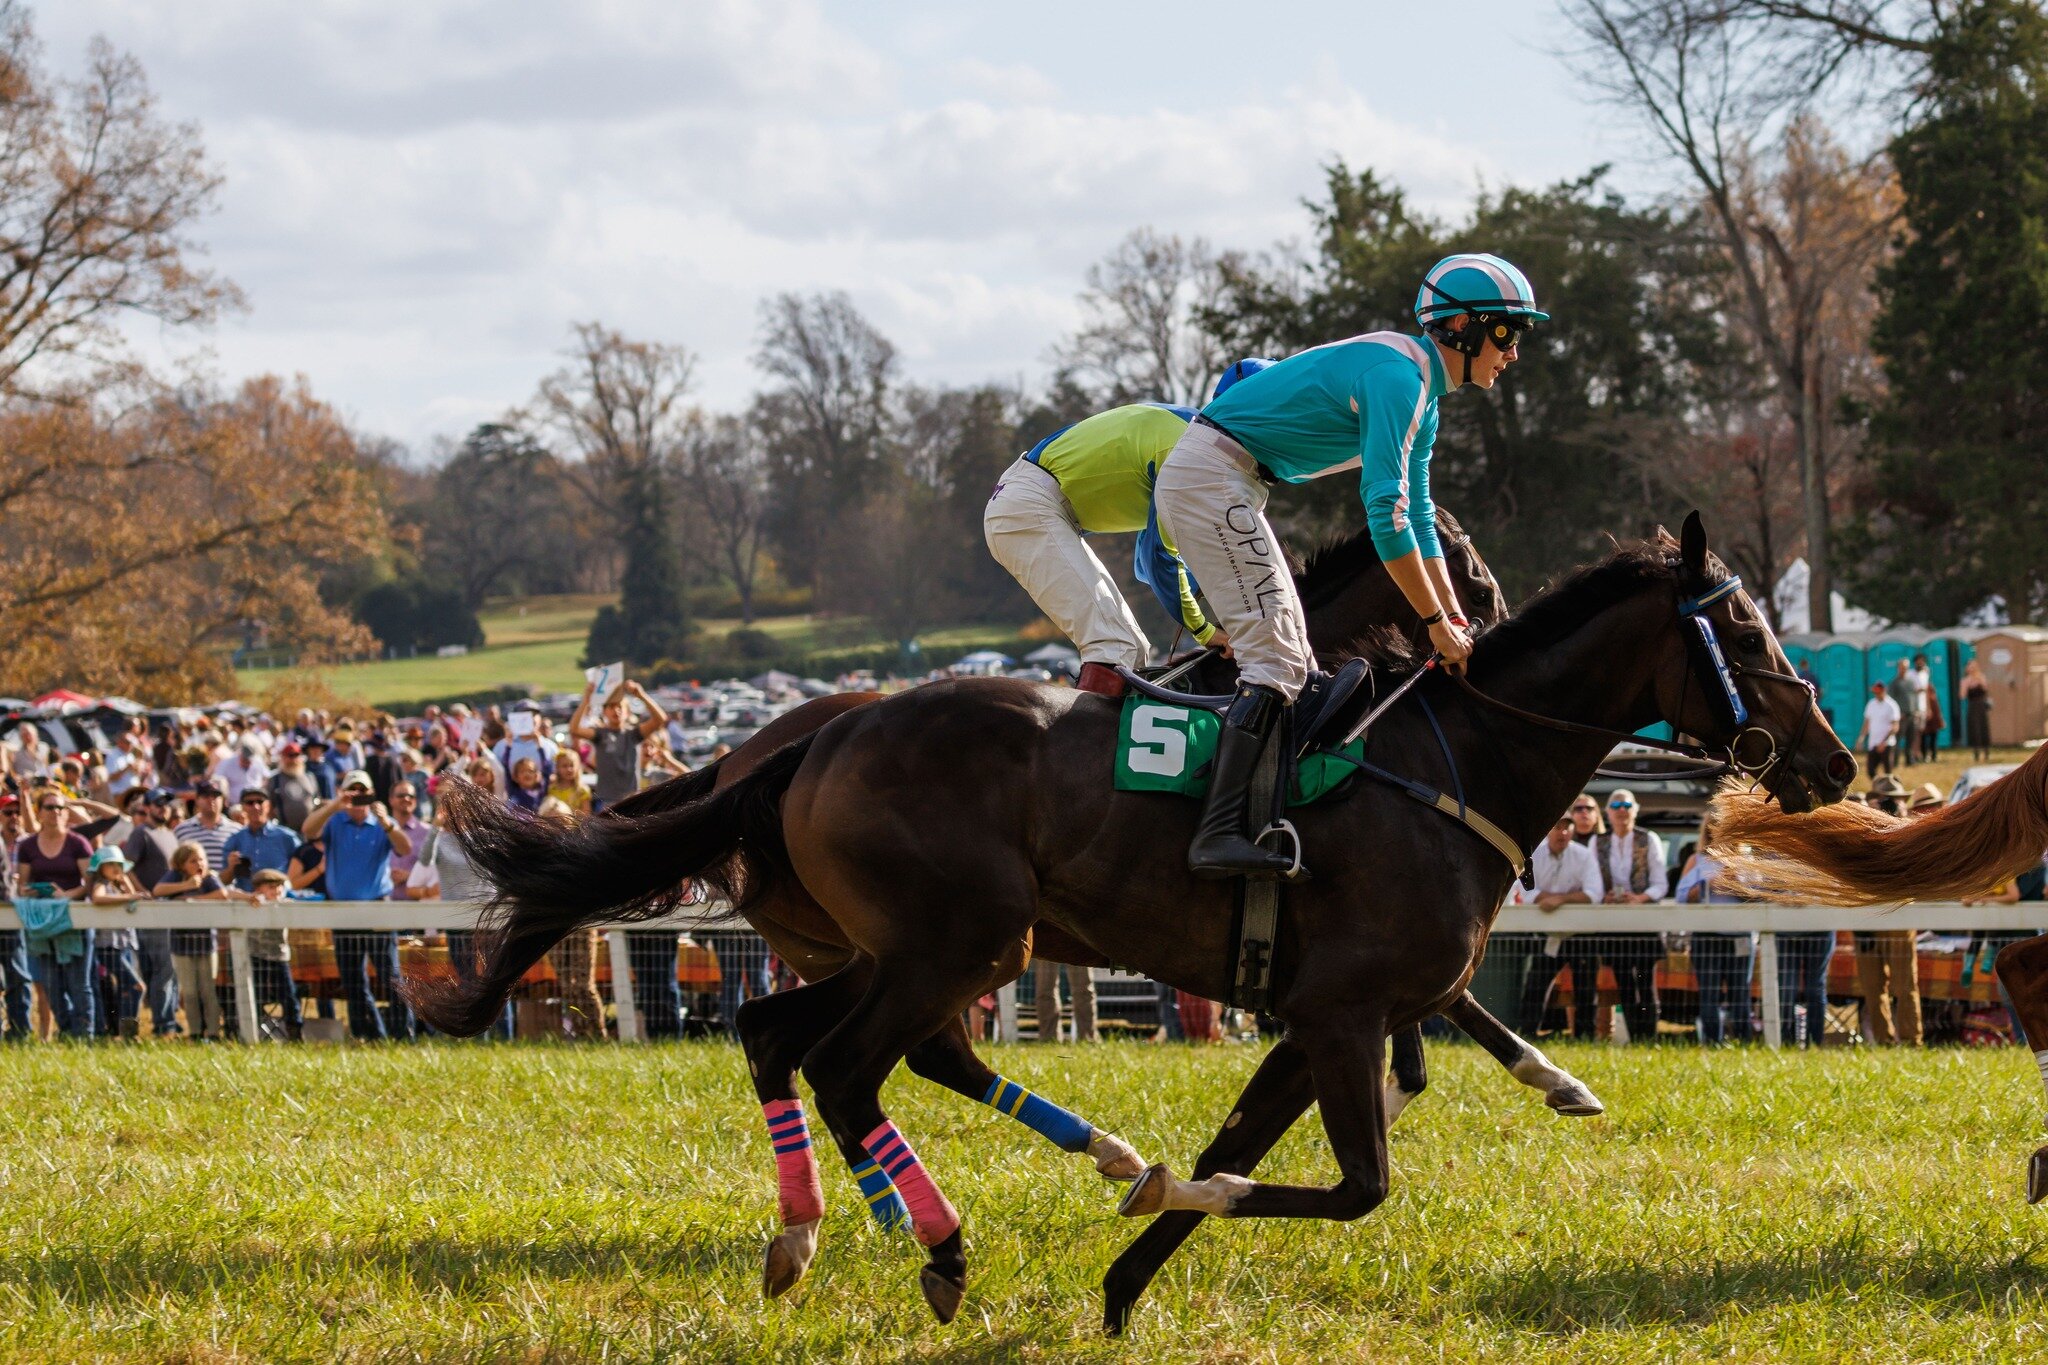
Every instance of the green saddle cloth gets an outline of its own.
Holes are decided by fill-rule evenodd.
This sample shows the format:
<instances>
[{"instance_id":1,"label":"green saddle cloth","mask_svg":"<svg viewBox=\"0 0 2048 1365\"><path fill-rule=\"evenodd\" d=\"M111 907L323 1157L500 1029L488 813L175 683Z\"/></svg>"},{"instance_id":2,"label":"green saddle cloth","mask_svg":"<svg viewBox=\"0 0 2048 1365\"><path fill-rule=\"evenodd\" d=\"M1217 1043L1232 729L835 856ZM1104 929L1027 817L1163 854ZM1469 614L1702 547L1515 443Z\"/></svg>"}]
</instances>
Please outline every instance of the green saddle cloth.
<instances>
[{"instance_id":1,"label":"green saddle cloth","mask_svg":"<svg viewBox=\"0 0 2048 1365\"><path fill-rule=\"evenodd\" d=\"M1205 709L1176 706L1133 694L1125 698L1120 720L1114 779L1115 790L1169 793L1195 797L1204 795L1221 728L1221 716ZM1306 805L1331 796L1358 774L1358 768L1343 758L1362 760L1364 741L1360 738L1337 751L1344 757L1318 752L1297 762L1287 799L1290 806Z\"/></svg>"}]
</instances>

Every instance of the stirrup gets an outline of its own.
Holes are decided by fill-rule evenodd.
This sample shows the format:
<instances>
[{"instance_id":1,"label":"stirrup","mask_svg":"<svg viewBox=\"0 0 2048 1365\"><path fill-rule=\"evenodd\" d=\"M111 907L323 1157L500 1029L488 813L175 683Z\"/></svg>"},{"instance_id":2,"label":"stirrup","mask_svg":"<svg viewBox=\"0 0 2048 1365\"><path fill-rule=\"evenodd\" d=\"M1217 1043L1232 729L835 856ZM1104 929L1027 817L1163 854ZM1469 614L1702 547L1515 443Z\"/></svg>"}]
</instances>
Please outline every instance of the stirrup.
<instances>
[{"instance_id":1,"label":"stirrup","mask_svg":"<svg viewBox=\"0 0 2048 1365\"><path fill-rule=\"evenodd\" d=\"M1298 829L1290 819L1282 818L1270 823L1252 838L1252 843L1262 846L1268 837L1275 834L1285 834L1291 847L1291 868L1277 875L1279 880L1292 882L1309 880L1308 874L1303 864L1303 845Z\"/></svg>"}]
</instances>

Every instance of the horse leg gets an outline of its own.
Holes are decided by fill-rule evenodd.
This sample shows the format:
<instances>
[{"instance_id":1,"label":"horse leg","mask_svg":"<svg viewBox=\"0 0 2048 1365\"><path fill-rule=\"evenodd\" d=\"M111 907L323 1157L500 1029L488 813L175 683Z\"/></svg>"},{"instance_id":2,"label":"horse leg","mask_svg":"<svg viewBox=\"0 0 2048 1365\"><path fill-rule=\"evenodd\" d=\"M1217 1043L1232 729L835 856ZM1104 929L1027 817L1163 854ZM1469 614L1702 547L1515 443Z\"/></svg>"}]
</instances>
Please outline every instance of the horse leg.
<instances>
[{"instance_id":1,"label":"horse leg","mask_svg":"<svg viewBox=\"0 0 2048 1365\"><path fill-rule=\"evenodd\" d=\"M801 1067L827 1124L844 1149L863 1150L900 1190L917 1240L927 1251L927 1262L920 1272L920 1287L929 1306L942 1323L952 1321L964 1297L966 1262L959 1216L880 1105L879 1089L898 1061L996 982L1015 978L1026 952L1020 939L1013 951L1000 950L996 976L968 965L952 971L930 961L898 968L882 960L860 1001L807 1055Z\"/></svg>"},{"instance_id":2,"label":"horse leg","mask_svg":"<svg viewBox=\"0 0 2048 1365\"><path fill-rule=\"evenodd\" d=\"M1284 1038L1266 1054L1220 1130L1194 1164L1196 1180L1224 1172L1246 1177L1316 1099L1306 1055L1290 1038ZM1133 1306L1166 1261L1207 1216L1196 1210L1165 1212L1151 1222L1116 1259L1104 1277L1105 1310L1104 1329L1114 1336L1127 1330Z\"/></svg>"},{"instance_id":3,"label":"horse leg","mask_svg":"<svg viewBox=\"0 0 2048 1365\"><path fill-rule=\"evenodd\" d=\"M1118 1211L1128 1216L1143 1216L1178 1209L1231 1217L1305 1217L1348 1221L1367 1215L1385 1199L1388 1189L1383 1083L1386 1039L1384 1019L1360 1009L1294 1028L1308 1058L1324 1126L1340 1168L1339 1183L1324 1188L1255 1182L1234 1173L1217 1173L1204 1179L1181 1181L1161 1164L1149 1168L1123 1199Z\"/></svg>"},{"instance_id":4,"label":"horse leg","mask_svg":"<svg viewBox=\"0 0 2048 1365\"><path fill-rule=\"evenodd\" d=\"M1589 1116L1604 1113L1604 1106L1584 1083L1551 1061L1539 1048L1522 1038L1483 1008L1469 992L1463 992L1440 1013L1484 1048L1521 1083L1544 1093L1546 1105L1563 1116Z\"/></svg>"},{"instance_id":5,"label":"horse leg","mask_svg":"<svg viewBox=\"0 0 2048 1365\"><path fill-rule=\"evenodd\" d=\"M1390 1128L1409 1102L1426 1089L1427 1079L1420 1024L1398 1030L1391 1039L1391 1064L1383 1098L1387 1124Z\"/></svg>"},{"instance_id":6,"label":"horse leg","mask_svg":"<svg viewBox=\"0 0 2048 1365\"><path fill-rule=\"evenodd\" d=\"M872 963L860 959L821 982L752 999L742 1005L735 1020L757 1097L762 1106L775 1156L782 1232L770 1240L764 1257L763 1292L769 1298L779 1297L802 1279L814 1257L823 1209L822 1184L795 1078L804 1055L855 1003L872 973ZM875 1218L887 1231L908 1222L900 1197L884 1176L878 1184L860 1167L871 1164L863 1151L848 1157Z\"/></svg>"},{"instance_id":7,"label":"horse leg","mask_svg":"<svg viewBox=\"0 0 2048 1365\"><path fill-rule=\"evenodd\" d=\"M973 1050L963 1021L956 1013L939 1032L912 1048L904 1059L915 1074L993 1108L1025 1125L1067 1152L1088 1155L1105 1178L1124 1181L1134 1180L1146 1166L1130 1144L994 1072Z\"/></svg>"},{"instance_id":8,"label":"horse leg","mask_svg":"<svg viewBox=\"0 0 2048 1365\"><path fill-rule=\"evenodd\" d=\"M2048 934L2007 945L1998 952L1994 970L2018 1017L2028 1047L2033 1051L2044 1081L2048 1083ZM2028 1203L2037 1203L2048 1196L2048 1146L2042 1146L2031 1156L2027 1169L2026 1188Z\"/></svg>"}]
</instances>

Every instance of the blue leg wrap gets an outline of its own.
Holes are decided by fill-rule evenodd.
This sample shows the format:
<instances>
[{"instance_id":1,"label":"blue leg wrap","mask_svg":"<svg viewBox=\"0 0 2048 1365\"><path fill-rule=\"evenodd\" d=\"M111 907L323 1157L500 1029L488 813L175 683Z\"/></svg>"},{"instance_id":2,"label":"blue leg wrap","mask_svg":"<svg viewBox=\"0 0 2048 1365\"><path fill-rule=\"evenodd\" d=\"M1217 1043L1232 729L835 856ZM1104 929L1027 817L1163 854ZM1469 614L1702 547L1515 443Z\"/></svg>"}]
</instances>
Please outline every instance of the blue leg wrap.
<instances>
[{"instance_id":1,"label":"blue leg wrap","mask_svg":"<svg viewBox=\"0 0 2048 1365\"><path fill-rule=\"evenodd\" d=\"M997 1076L981 1102L1015 1119L1046 1138L1065 1151L1076 1154L1085 1152L1094 1133L1093 1126L1078 1116L1034 1094L1020 1085Z\"/></svg>"},{"instance_id":2,"label":"blue leg wrap","mask_svg":"<svg viewBox=\"0 0 2048 1365\"><path fill-rule=\"evenodd\" d=\"M910 1226L907 1207L888 1174L870 1157L852 1168L852 1173L874 1219L884 1231L891 1232Z\"/></svg>"}]
</instances>

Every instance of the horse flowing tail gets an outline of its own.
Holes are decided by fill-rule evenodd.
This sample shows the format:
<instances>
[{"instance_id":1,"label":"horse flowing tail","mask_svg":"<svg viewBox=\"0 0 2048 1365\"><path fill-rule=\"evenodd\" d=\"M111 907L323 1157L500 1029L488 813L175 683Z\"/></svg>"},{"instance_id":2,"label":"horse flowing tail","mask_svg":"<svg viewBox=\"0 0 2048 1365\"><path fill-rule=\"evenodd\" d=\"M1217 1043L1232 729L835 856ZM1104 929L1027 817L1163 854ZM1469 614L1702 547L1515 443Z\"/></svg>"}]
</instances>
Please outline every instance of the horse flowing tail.
<instances>
[{"instance_id":1,"label":"horse flowing tail","mask_svg":"<svg viewBox=\"0 0 2048 1365\"><path fill-rule=\"evenodd\" d=\"M1741 880L1744 893L1779 902L1863 906L1978 897L2037 863L2048 846L2048 745L2043 745L2016 770L1962 802L1916 819L1901 820L1862 804L1844 802L1790 817L1756 793L1726 789L1714 799L1716 853Z\"/></svg>"},{"instance_id":2,"label":"horse flowing tail","mask_svg":"<svg viewBox=\"0 0 2048 1365\"><path fill-rule=\"evenodd\" d=\"M496 892L479 919L474 970L452 981L408 981L403 990L413 1009L435 1029L458 1036L475 1035L498 1018L505 999L527 970L568 934L604 921L641 921L669 915L691 901L690 878L743 897L786 868L780 828L780 803L811 745L809 736L780 750L727 789L678 807L650 814L601 816L570 825L534 819L467 784L459 784L442 799L470 862Z\"/></svg>"}]
</instances>

